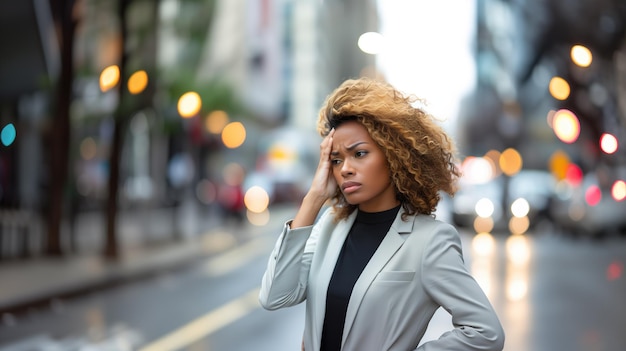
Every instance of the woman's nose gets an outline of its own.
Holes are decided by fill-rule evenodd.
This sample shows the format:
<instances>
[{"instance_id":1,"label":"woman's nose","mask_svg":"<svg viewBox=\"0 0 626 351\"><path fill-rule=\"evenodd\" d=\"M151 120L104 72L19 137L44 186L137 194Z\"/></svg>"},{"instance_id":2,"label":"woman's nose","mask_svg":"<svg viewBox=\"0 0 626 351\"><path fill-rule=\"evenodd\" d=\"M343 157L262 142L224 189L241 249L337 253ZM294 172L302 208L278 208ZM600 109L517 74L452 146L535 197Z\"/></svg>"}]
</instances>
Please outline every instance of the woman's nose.
<instances>
[{"instance_id":1,"label":"woman's nose","mask_svg":"<svg viewBox=\"0 0 626 351\"><path fill-rule=\"evenodd\" d=\"M352 175L354 172L353 168L348 160L344 160L342 164L341 171L341 175L343 176Z\"/></svg>"}]
</instances>

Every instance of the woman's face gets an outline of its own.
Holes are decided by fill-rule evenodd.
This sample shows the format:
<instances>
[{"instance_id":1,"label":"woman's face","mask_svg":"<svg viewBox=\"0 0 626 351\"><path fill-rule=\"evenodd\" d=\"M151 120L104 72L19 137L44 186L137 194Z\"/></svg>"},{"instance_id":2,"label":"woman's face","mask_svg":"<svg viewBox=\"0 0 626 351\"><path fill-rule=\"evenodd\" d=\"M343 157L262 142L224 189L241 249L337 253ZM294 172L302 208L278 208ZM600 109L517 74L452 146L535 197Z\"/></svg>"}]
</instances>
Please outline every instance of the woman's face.
<instances>
[{"instance_id":1,"label":"woman's face","mask_svg":"<svg viewBox=\"0 0 626 351\"><path fill-rule=\"evenodd\" d=\"M400 204L395 195L395 190L391 181L389 169L384 154L370 136L366 128L357 121L349 121L341 124L337 127L333 136L333 143L330 157L333 175L343 194L349 204L358 206L360 210L367 212L377 212L390 209Z\"/></svg>"}]
</instances>

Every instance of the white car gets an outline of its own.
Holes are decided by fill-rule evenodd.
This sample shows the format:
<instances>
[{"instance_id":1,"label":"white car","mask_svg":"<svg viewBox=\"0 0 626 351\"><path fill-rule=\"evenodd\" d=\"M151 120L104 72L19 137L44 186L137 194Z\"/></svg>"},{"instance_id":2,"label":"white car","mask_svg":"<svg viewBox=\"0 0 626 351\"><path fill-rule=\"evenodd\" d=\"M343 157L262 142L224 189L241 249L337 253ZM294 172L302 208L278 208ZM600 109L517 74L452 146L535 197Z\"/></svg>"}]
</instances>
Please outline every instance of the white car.
<instances>
[{"instance_id":1,"label":"white car","mask_svg":"<svg viewBox=\"0 0 626 351\"><path fill-rule=\"evenodd\" d=\"M588 236L595 237L607 234L617 233L621 234L626 233L626 200L616 201L612 196L608 187L600 187L596 173L589 173L584 177L581 186L571 186L566 183L560 184L558 194L551 203L550 213L556 225L562 229L565 234L577 236Z\"/></svg>"}]
</instances>

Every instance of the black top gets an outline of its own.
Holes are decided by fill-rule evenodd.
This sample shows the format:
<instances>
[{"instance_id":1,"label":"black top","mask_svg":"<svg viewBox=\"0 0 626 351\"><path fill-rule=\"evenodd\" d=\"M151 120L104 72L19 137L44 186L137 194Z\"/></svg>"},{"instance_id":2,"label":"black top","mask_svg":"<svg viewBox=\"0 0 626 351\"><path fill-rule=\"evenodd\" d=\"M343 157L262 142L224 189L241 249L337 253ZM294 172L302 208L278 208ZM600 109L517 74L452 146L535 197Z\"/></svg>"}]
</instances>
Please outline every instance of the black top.
<instances>
[{"instance_id":1,"label":"black top","mask_svg":"<svg viewBox=\"0 0 626 351\"><path fill-rule=\"evenodd\" d=\"M387 233L397 214L400 206L381 212L370 213L359 211L341 250L328 287L326 304L326 308L321 341L321 351L340 350L345 319L348 303L355 283Z\"/></svg>"}]
</instances>

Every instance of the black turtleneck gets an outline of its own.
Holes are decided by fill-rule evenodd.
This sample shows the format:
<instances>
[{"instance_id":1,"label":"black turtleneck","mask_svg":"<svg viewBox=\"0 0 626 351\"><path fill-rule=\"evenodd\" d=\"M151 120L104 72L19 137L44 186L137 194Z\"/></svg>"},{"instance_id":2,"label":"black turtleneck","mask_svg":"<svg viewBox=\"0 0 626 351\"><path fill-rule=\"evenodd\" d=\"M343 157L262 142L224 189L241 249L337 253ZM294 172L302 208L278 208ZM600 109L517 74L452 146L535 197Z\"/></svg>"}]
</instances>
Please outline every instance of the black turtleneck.
<instances>
[{"instance_id":1,"label":"black turtleneck","mask_svg":"<svg viewBox=\"0 0 626 351\"><path fill-rule=\"evenodd\" d=\"M345 319L348 303L355 283L387 233L397 214L400 206L389 210L371 213L359 211L341 250L328 287L324 322L321 343L321 351L340 350Z\"/></svg>"}]
</instances>

